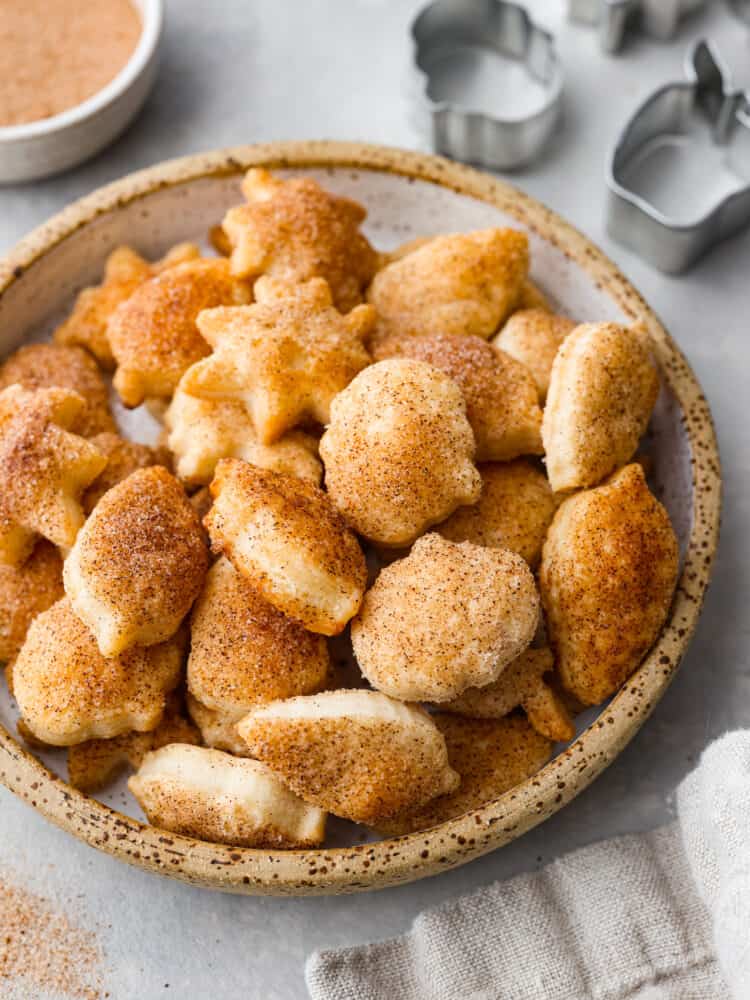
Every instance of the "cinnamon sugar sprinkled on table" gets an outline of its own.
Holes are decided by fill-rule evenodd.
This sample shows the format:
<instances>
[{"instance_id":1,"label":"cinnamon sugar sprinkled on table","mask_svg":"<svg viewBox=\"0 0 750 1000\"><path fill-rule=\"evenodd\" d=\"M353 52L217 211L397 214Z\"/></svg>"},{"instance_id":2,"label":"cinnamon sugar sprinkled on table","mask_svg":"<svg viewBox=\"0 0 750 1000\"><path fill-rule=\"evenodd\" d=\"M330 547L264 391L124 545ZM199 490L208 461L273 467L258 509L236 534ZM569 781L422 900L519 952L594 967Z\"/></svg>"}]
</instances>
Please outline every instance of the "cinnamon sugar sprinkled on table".
<instances>
[{"instance_id":1,"label":"cinnamon sugar sprinkled on table","mask_svg":"<svg viewBox=\"0 0 750 1000\"><path fill-rule=\"evenodd\" d=\"M83 929L62 908L10 881L0 874L0 995L9 1000L38 996L42 992L70 1000L105 1000L109 995L103 988L101 977L103 956L94 931Z\"/></svg>"}]
</instances>

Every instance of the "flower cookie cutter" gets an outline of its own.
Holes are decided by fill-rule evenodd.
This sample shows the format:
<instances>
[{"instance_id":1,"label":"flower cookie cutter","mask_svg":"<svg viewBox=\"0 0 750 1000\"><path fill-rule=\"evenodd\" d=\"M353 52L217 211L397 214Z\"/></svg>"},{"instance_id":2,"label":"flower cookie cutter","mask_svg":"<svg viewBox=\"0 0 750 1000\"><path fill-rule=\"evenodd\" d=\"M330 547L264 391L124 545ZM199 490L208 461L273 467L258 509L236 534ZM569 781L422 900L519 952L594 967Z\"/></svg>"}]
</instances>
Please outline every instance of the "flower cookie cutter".
<instances>
[{"instance_id":1,"label":"flower cookie cutter","mask_svg":"<svg viewBox=\"0 0 750 1000\"><path fill-rule=\"evenodd\" d=\"M608 171L608 228L611 235L662 271L669 273L680 273L688 268L713 245L733 235L750 223L750 98L747 93L733 88L728 74L710 43L701 40L692 47L688 55L685 81L667 84L656 91L640 106L621 133L612 153ZM710 130L712 145L722 150L722 165L736 182L708 211L691 221L682 221L660 210L647 198L633 190L627 179L628 169L661 138L679 138L687 134L696 115Z\"/></svg>"},{"instance_id":2,"label":"flower cookie cutter","mask_svg":"<svg viewBox=\"0 0 750 1000\"><path fill-rule=\"evenodd\" d=\"M676 34L680 20L705 4L706 0L569 0L569 15L572 20L598 26L600 46L607 52L617 52L622 46L629 28L636 23L650 37L666 41Z\"/></svg>"},{"instance_id":3,"label":"flower cookie cutter","mask_svg":"<svg viewBox=\"0 0 750 1000\"><path fill-rule=\"evenodd\" d=\"M453 158L497 169L518 169L537 157L553 133L561 113L563 76L552 35L533 22L526 10L518 4L504 0L436 0L422 9L412 24L413 60L418 76L420 102L435 150ZM480 60L494 55L517 61L543 94L539 106L526 114L500 116L491 112L493 93L483 93L477 107L471 98L448 99L437 95L460 90L480 76Z\"/></svg>"}]
</instances>

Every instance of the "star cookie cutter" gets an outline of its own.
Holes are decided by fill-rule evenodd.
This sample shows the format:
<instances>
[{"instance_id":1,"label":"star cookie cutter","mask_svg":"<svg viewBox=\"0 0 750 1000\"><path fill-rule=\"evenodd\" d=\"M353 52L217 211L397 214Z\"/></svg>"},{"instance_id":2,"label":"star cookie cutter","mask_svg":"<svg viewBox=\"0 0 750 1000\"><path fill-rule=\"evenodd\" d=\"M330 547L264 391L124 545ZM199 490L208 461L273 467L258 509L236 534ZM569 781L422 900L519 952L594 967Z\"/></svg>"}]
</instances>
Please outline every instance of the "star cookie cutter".
<instances>
[{"instance_id":1,"label":"star cookie cutter","mask_svg":"<svg viewBox=\"0 0 750 1000\"><path fill-rule=\"evenodd\" d=\"M534 23L523 6L503 0L435 0L419 13L412 24L413 60L417 73L424 124L436 150L453 158L496 169L511 170L524 166L538 156L552 135L561 113L563 76L552 35ZM455 84L473 80L479 60L493 53L519 62L532 80L541 87L544 96L539 107L527 114L501 116L468 103L435 97L444 89L455 90ZM492 96L491 92L481 102L483 107L492 107Z\"/></svg>"},{"instance_id":2,"label":"star cookie cutter","mask_svg":"<svg viewBox=\"0 0 750 1000\"><path fill-rule=\"evenodd\" d=\"M664 272L679 273L687 269L713 245L728 238L750 223L750 98L746 92L733 88L727 72L710 43L702 39L690 49L686 66L686 81L666 84L653 93L634 114L622 132L613 150L608 171L608 229L612 236ZM700 217L687 223L660 211L652 202L632 189L626 179L627 169L661 137L679 137L688 133L691 123L697 115L710 129L712 142L723 150L722 164L737 181L736 186Z\"/></svg>"},{"instance_id":3,"label":"star cookie cutter","mask_svg":"<svg viewBox=\"0 0 750 1000\"><path fill-rule=\"evenodd\" d=\"M600 45L604 51L612 53L619 51L631 26L637 24L648 36L665 42L675 36L681 19L703 6L707 0L569 0L569 15L571 20L598 26Z\"/></svg>"}]
</instances>

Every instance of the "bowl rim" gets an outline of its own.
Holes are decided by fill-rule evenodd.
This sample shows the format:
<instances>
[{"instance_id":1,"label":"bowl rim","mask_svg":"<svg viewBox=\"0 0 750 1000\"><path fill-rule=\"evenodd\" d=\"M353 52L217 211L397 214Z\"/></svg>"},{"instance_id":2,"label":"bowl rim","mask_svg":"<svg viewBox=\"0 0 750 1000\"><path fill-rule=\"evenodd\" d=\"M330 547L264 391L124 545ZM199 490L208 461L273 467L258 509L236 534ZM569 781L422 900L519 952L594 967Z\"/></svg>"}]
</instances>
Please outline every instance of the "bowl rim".
<instances>
[{"instance_id":1,"label":"bowl rim","mask_svg":"<svg viewBox=\"0 0 750 1000\"><path fill-rule=\"evenodd\" d=\"M135 49L119 72L103 87L83 101L52 116L30 122L0 127L0 144L8 144L40 138L64 131L96 116L131 88L147 67L157 48L162 34L164 22L164 0L129 0L134 6L141 22L141 31Z\"/></svg>"},{"instance_id":2,"label":"bowl rim","mask_svg":"<svg viewBox=\"0 0 750 1000\"><path fill-rule=\"evenodd\" d=\"M139 867L204 887L248 894L299 895L353 892L408 882L455 867L507 843L555 813L597 777L634 736L672 680L697 623L717 548L721 502L721 477L718 448L709 407L691 368L651 309L613 263L583 235L542 204L502 180L441 157L368 144L322 140L281 142L237 147L172 160L125 177L70 205L20 242L0 264L0 297L38 260L78 230L103 215L164 188L207 178L238 174L252 166L275 168L341 168L379 171L431 182L492 204L555 245L584 270L632 319L646 324L663 377L678 400L690 447L693 488L693 520L686 554L669 619L641 666L588 728L575 741L533 777L479 808L426 831L351 847L297 851L275 851L220 845L173 834L137 821L77 791L55 775L0 725L0 781L57 825L92 846Z\"/></svg>"}]
</instances>

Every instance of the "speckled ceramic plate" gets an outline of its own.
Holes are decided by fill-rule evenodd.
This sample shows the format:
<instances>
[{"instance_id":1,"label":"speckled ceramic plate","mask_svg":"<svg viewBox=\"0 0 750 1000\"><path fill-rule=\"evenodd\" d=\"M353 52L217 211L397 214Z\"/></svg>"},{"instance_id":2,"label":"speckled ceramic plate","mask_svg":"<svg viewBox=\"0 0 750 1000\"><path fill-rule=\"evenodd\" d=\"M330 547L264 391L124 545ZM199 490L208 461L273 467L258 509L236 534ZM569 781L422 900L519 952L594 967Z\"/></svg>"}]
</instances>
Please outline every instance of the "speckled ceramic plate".
<instances>
[{"instance_id":1,"label":"speckled ceramic plate","mask_svg":"<svg viewBox=\"0 0 750 1000\"><path fill-rule=\"evenodd\" d=\"M520 226L530 234L533 278L566 314L580 319L644 321L656 348L664 385L649 429L648 446L653 462L652 485L667 506L680 541L683 566L670 617L653 649L625 687L606 705L579 718L579 736L534 777L477 810L422 833L395 839L363 842L353 826L336 826L332 846L302 853L239 849L172 835L146 825L121 783L99 800L80 794L65 782L65 753L36 757L15 740L15 706L4 691L0 705L0 780L51 820L88 843L134 865L203 886L235 892L281 894L333 893L378 888L431 875L504 845L561 808L605 769L639 729L671 680L698 619L717 543L721 485L717 447L708 406L686 361L641 297L602 253L551 211L499 180L438 158L364 145L304 142L240 148L171 162L126 178L76 203L26 238L0 266L0 353L4 355L25 340L42 338L60 317L80 287L99 278L105 256L118 244L126 242L152 257L180 240L201 238L239 198L240 173L252 164L313 174L332 189L358 199L368 207L367 234L383 250L414 236L500 225ZM128 432L142 437L149 434L148 421L139 413L128 416Z\"/></svg>"}]
</instances>

